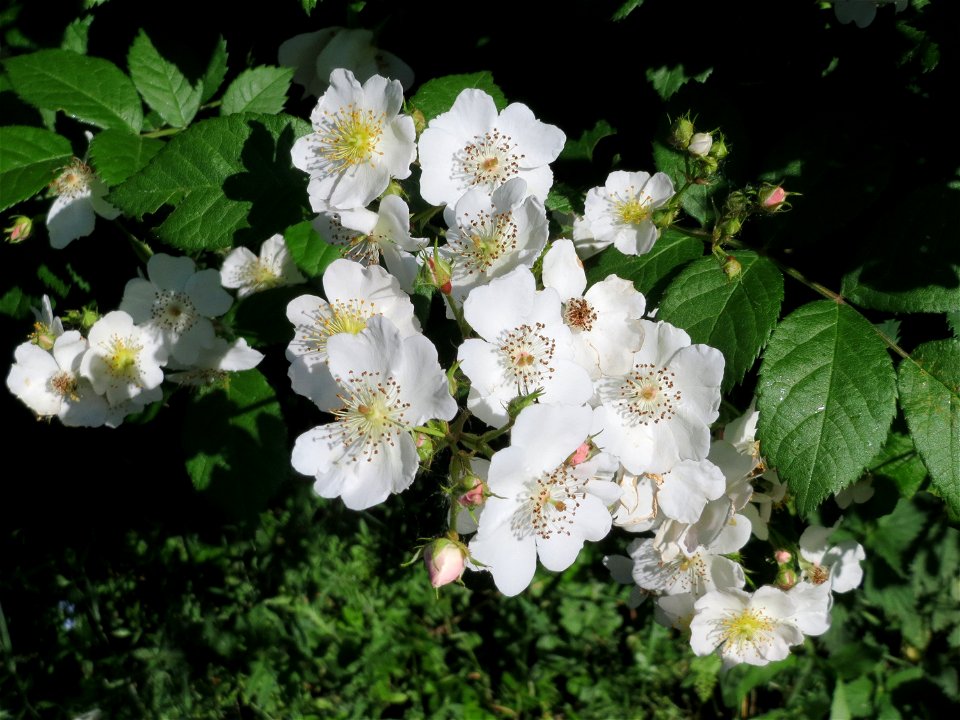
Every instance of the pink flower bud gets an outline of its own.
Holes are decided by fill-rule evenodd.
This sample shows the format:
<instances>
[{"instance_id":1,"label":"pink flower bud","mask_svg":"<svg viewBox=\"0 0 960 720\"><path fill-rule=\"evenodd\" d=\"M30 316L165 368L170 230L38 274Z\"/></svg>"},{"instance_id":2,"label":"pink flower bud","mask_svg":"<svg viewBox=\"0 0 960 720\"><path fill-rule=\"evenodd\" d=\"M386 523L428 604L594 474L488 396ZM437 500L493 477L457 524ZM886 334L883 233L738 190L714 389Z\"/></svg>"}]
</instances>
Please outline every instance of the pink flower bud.
<instances>
[{"instance_id":1,"label":"pink flower bud","mask_svg":"<svg viewBox=\"0 0 960 720\"><path fill-rule=\"evenodd\" d=\"M424 560L430 579L432 587L437 588L455 581L459 579L464 571L466 555L463 548L460 544L445 538L438 538L424 548Z\"/></svg>"},{"instance_id":2,"label":"pink flower bud","mask_svg":"<svg viewBox=\"0 0 960 720\"><path fill-rule=\"evenodd\" d=\"M777 550L775 553L775 558L778 564L783 565L791 562L792 558L792 554L786 550Z\"/></svg>"},{"instance_id":3,"label":"pink flower bud","mask_svg":"<svg viewBox=\"0 0 960 720\"><path fill-rule=\"evenodd\" d=\"M9 243L16 244L22 242L32 235L32 221L29 217L20 215L12 217L13 223L10 227L5 229L6 237Z\"/></svg>"},{"instance_id":4,"label":"pink flower bud","mask_svg":"<svg viewBox=\"0 0 960 720\"><path fill-rule=\"evenodd\" d=\"M760 202L762 209L768 212L776 212L783 204L786 200L788 194L781 186L775 186L766 188L760 192Z\"/></svg>"},{"instance_id":5,"label":"pink flower bud","mask_svg":"<svg viewBox=\"0 0 960 720\"><path fill-rule=\"evenodd\" d=\"M477 476L475 483L471 489L458 498L458 503L465 507L477 507L483 503L484 489L483 481Z\"/></svg>"},{"instance_id":6,"label":"pink flower bud","mask_svg":"<svg viewBox=\"0 0 960 720\"><path fill-rule=\"evenodd\" d=\"M572 454L568 460L568 464L572 466L576 466L588 459L591 451L591 445L589 442L585 442L578 447L576 451Z\"/></svg>"}]
</instances>

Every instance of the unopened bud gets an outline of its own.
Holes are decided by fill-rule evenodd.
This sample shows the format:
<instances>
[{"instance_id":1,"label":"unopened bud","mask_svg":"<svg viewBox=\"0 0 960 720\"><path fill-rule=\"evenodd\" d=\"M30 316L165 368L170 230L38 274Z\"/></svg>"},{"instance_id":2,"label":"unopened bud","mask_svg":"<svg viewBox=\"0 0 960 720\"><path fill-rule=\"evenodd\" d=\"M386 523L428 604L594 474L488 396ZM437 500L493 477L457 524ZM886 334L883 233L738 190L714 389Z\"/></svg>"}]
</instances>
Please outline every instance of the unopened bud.
<instances>
[{"instance_id":1,"label":"unopened bud","mask_svg":"<svg viewBox=\"0 0 960 720\"><path fill-rule=\"evenodd\" d=\"M714 139L708 154L718 162L723 160L728 154L728 149L722 137L719 137Z\"/></svg>"},{"instance_id":2,"label":"unopened bud","mask_svg":"<svg viewBox=\"0 0 960 720\"><path fill-rule=\"evenodd\" d=\"M784 207L788 194L781 186L764 186L759 192L758 197L761 209L768 213L773 213L777 212Z\"/></svg>"},{"instance_id":3,"label":"unopened bud","mask_svg":"<svg viewBox=\"0 0 960 720\"><path fill-rule=\"evenodd\" d=\"M701 169L700 172L700 176L704 178L710 177L716 173L718 169L719 163L717 159L709 155L699 160L698 164Z\"/></svg>"},{"instance_id":4,"label":"unopened bud","mask_svg":"<svg viewBox=\"0 0 960 720\"><path fill-rule=\"evenodd\" d=\"M26 240L32 233L33 224L32 219L26 216L19 215L12 218L13 224L4 230L5 234L5 239L12 244L17 244Z\"/></svg>"},{"instance_id":5,"label":"unopened bud","mask_svg":"<svg viewBox=\"0 0 960 720\"><path fill-rule=\"evenodd\" d=\"M572 466L576 466L586 461L589 457L593 449L591 442L585 442L579 446L575 452L568 458L567 463Z\"/></svg>"},{"instance_id":6,"label":"unopened bud","mask_svg":"<svg viewBox=\"0 0 960 720\"><path fill-rule=\"evenodd\" d=\"M774 555L776 562L780 565L784 565L790 563L792 560L792 555L789 551L781 549L776 551Z\"/></svg>"},{"instance_id":7,"label":"unopened bud","mask_svg":"<svg viewBox=\"0 0 960 720\"><path fill-rule=\"evenodd\" d=\"M694 134L694 127L692 122L685 116L674 121L671 130L670 143L679 149L684 149L688 147Z\"/></svg>"},{"instance_id":8,"label":"unopened bud","mask_svg":"<svg viewBox=\"0 0 960 720\"><path fill-rule=\"evenodd\" d=\"M657 228L663 229L669 227L675 220L678 210L675 208L667 206L655 209L652 214L652 221Z\"/></svg>"},{"instance_id":9,"label":"unopened bud","mask_svg":"<svg viewBox=\"0 0 960 720\"><path fill-rule=\"evenodd\" d=\"M724 272L730 280L736 279L742 273L742 267L740 262L732 256L728 256L722 267Z\"/></svg>"},{"instance_id":10,"label":"unopened bud","mask_svg":"<svg viewBox=\"0 0 960 720\"><path fill-rule=\"evenodd\" d=\"M733 237L737 235L742 228L742 223L740 219L736 217L727 219L727 220L721 224L722 234L726 237Z\"/></svg>"},{"instance_id":11,"label":"unopened bud","mask_svg":"<svg viewBox=\"0 0 960 720\"><path fill-rule=\"evenodd\" d=\"M414 124L416 135L419 136L427 126L427 121L422 111L416 108L411 113Z\"/></svg>"},{"instance_id":12,"label":"unopened bud","mask_svg":"<svg viewBox=\"0 0 960 720\"><path fill-rule=\"evenodd\" d=\"M780 571L777 576L775 583L777 587L783 590L788 590L797 584L799 579L795 570L787 567L781 567Z\"/></svg>"},{"instance_id":13,"label":"unopened bud","mask_svg":"<svg viewBox=\"0 0 960 720\"><path fill-rule=\"evenodd\" d=\"M437 588L458 580L464 572L466 552L461 543L445 538L438 538L425 547L423 555L432 587Z\"/></svg>"},{"instance_id":14,"label":"unopened bud","mask_svg":"<svg viewBox=\"0 0 960 720\"><path fill-rule=\"evenodd\" d=\"M424 258L425 261L421 270L421 282L437 289L444 294L449 295L452 290L452 267L450 263L434 250L428 250Z\"/></svg>"},{"instance_id":15,"label":"unopened bud","mask_svg":"<svg viewBox=\"0 0 960 720\"><path fill-rule=\"evenodd\" d=\"M543 395L543 391L539 389L529 394L518 396L508 402L507 410L508 414L511 419L515 419L523 409L537 403L538 399Z\"/></svg>"},{"instance_id":16,"label":"unopened bud","mask_svg":"<svg viewBox=\"0 0 960 720\"><path fill-rule=\"evenodd\" d=\"M424 433L414 433L415 444L418 457L422 465L429 465L435 452L435 447L431 437Z\"/></svg>"},{"instance_id":17,"label":"unopened bud","mask_svg":"<svg viewBox=\"0 0 960 720\"><path fill-rule=\"evenodd\" d=\"M709 153L713 144L713 139L710 133L699 132L693 135L687 148L688 153L697 157L704 157Z\"/></svg>"},{"instance_id":18,"label":"unopened bud","mask_svg":"<svg viewBox=\"0 0 960 720\"><path fill-rule=\"evenodd\" d=\"M484 485L482 479L476 476L464 478L466 481L472 480L474 483L469 490L460 496L457 501L462 507L477 507L483 503L484 497Z\"/></svg>"},{"instance_id":19,"label":"unopened bud","mask_svg":"<svg viewBox=\"0 0 960 720\"><path fill-rule=\"evenodd\" d=\"M381 198L392 195L403 197L405 193L403 187L399 182L392 180L388 185L386 189L381 196Z\"/></svg>"}]
</instances>

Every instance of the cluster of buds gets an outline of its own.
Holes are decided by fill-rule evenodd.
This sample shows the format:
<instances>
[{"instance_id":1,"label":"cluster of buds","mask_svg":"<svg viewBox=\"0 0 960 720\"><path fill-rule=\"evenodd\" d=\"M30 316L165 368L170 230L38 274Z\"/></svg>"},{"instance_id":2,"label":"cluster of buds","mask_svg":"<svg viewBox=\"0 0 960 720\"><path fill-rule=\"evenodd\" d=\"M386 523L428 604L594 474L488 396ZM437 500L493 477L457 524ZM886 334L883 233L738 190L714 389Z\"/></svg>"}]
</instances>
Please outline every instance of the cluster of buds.
<instances>
[{"instance_id":1,"label":"cluster of buds","mask_svg":"<svg viewBox=\"0 0 960 720\"><path fill-rule=\"evenodd\" d=\"M698 131L689 115L685 114L673 122L671 128L670 143L677 149L690 155L695 171L694 175L700 183L705 183L717 173L720 162L727 156L728 152L722 133L715 130L710 132Z\"/></svg>"},{"instance_id":2,"label":"cluster of buds","mask_svg":"<svg viewBox=\"0 0 960 720\"><path fill-rule=\"evenodd\" d=\"M757 213L768 215L790 209L790 204L786 198L794 193L786 191L780 184L763 183L759 188L750 187L730 193L725 200L722 213L714 226L712 238L715 248L739 234L743 224L750 215ZM721 257L721 262L726 258Z\"/></svg>"}]
</instances>

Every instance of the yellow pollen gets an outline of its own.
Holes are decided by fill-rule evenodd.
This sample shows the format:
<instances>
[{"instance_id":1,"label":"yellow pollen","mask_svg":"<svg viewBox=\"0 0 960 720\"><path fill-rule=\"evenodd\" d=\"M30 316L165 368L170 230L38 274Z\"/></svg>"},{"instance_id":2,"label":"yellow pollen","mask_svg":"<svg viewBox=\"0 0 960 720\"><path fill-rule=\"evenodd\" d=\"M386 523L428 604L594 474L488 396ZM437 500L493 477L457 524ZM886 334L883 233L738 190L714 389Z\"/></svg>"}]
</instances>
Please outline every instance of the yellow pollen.
<instances>
[{"instance_id":1,"label":"yellow pollen","mask_svg":"<svg viewBox=\"0 0 960 720\"><path fill-rule=\"evenodd\" d=\"M521 352L517 357L515 361L518 366L529 366L533 364L535 360L533 356L526 352Z\"/></svg>"},{"instance_id":2,"label":"yellow pollen","mask_svg":"<svg viewBox=\"0 0 960 720\"><path fill-rule=\"evenodd\" d=\"M494 157L488 157L481 162L480 166L483 170L488 172L496 169L499 164L498 158Z\"/></svg>"},{"instance_id":3,"label":"yellow pollen","mask_svg":"<svg viewBox=\"0 0 960 720\"><path fill-rule=\"evenodd\" d=\"M64 168L51 184L52 189L60 196L74 197L87 189L94 173L90 167L75 157L69 165Z\"/></svg>"},{"instance_id":4,"label":"yellow pollen","mask_svg":"<svg viewBox=\"0 0 960 720\"><path fill-rule=\"evenodd\" d=\"M766 635L773 630L773 623L761 613L755 610L746 609L739 614L731 616L722 620L722 634L726 641L737 646L748 644L752 645L764 639Z\"/></svg>"},{"instance_id":5,"label":"yellow pollen","mask_svg":"<svg viewBox=\"0 0 960 720\"><path fill-rule=\"evenodd\" d=\"M131 377L135 372L137 368L138 356L141 346L134 344L128 345L123 338L112 338L111 352L105 359L111 373L116 376L125 377Z\"/></svg>"},{"instance_id":6,"label":"yellow pollen","mask_svg":"<svg viewBox=\"0 0 960 720\"><path fill-rule=\"evenodd\" d=\"M624 224L639 224L650 216L650 212L639 198L634 197L629 200L617 203L616 210L620 218Z\"/></svg>"},{"instance_id":7,"label":"yellow pollen","mask_svg":"<svg viewBox=\"0 0 960 720\"><path fill-rule=\"evenodd\" d=\"M383 129L383 125L385 117L382 113L378 116L369 110L362 110L350 106L341 109L338 114L327 119L320 133L320 145L319 154L337 166L339 172L361 164L372 162L374 155L382 155L378 148Z\"/></svg>"}]
</instances>

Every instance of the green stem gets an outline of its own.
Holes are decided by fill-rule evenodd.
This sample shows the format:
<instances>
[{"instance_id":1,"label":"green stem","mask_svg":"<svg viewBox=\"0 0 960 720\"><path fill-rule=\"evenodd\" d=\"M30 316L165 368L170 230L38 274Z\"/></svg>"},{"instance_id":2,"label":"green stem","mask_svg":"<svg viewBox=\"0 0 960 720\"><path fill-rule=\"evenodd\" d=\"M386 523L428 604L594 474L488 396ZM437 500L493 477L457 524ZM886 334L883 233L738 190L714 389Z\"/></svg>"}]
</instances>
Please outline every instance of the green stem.
<instances>
[{"instance_id":1,"label":"green stem","mask_svg":"<svg viewBox=\"0 0 960 720\"><path fill-rule=\"evenodd\" d=\"M450 309L458 325L462 339L467 339L472 333L471 326L466 322L461 305L460 307L450 294L441 293Z\"/></svg>"}]
</instances>

